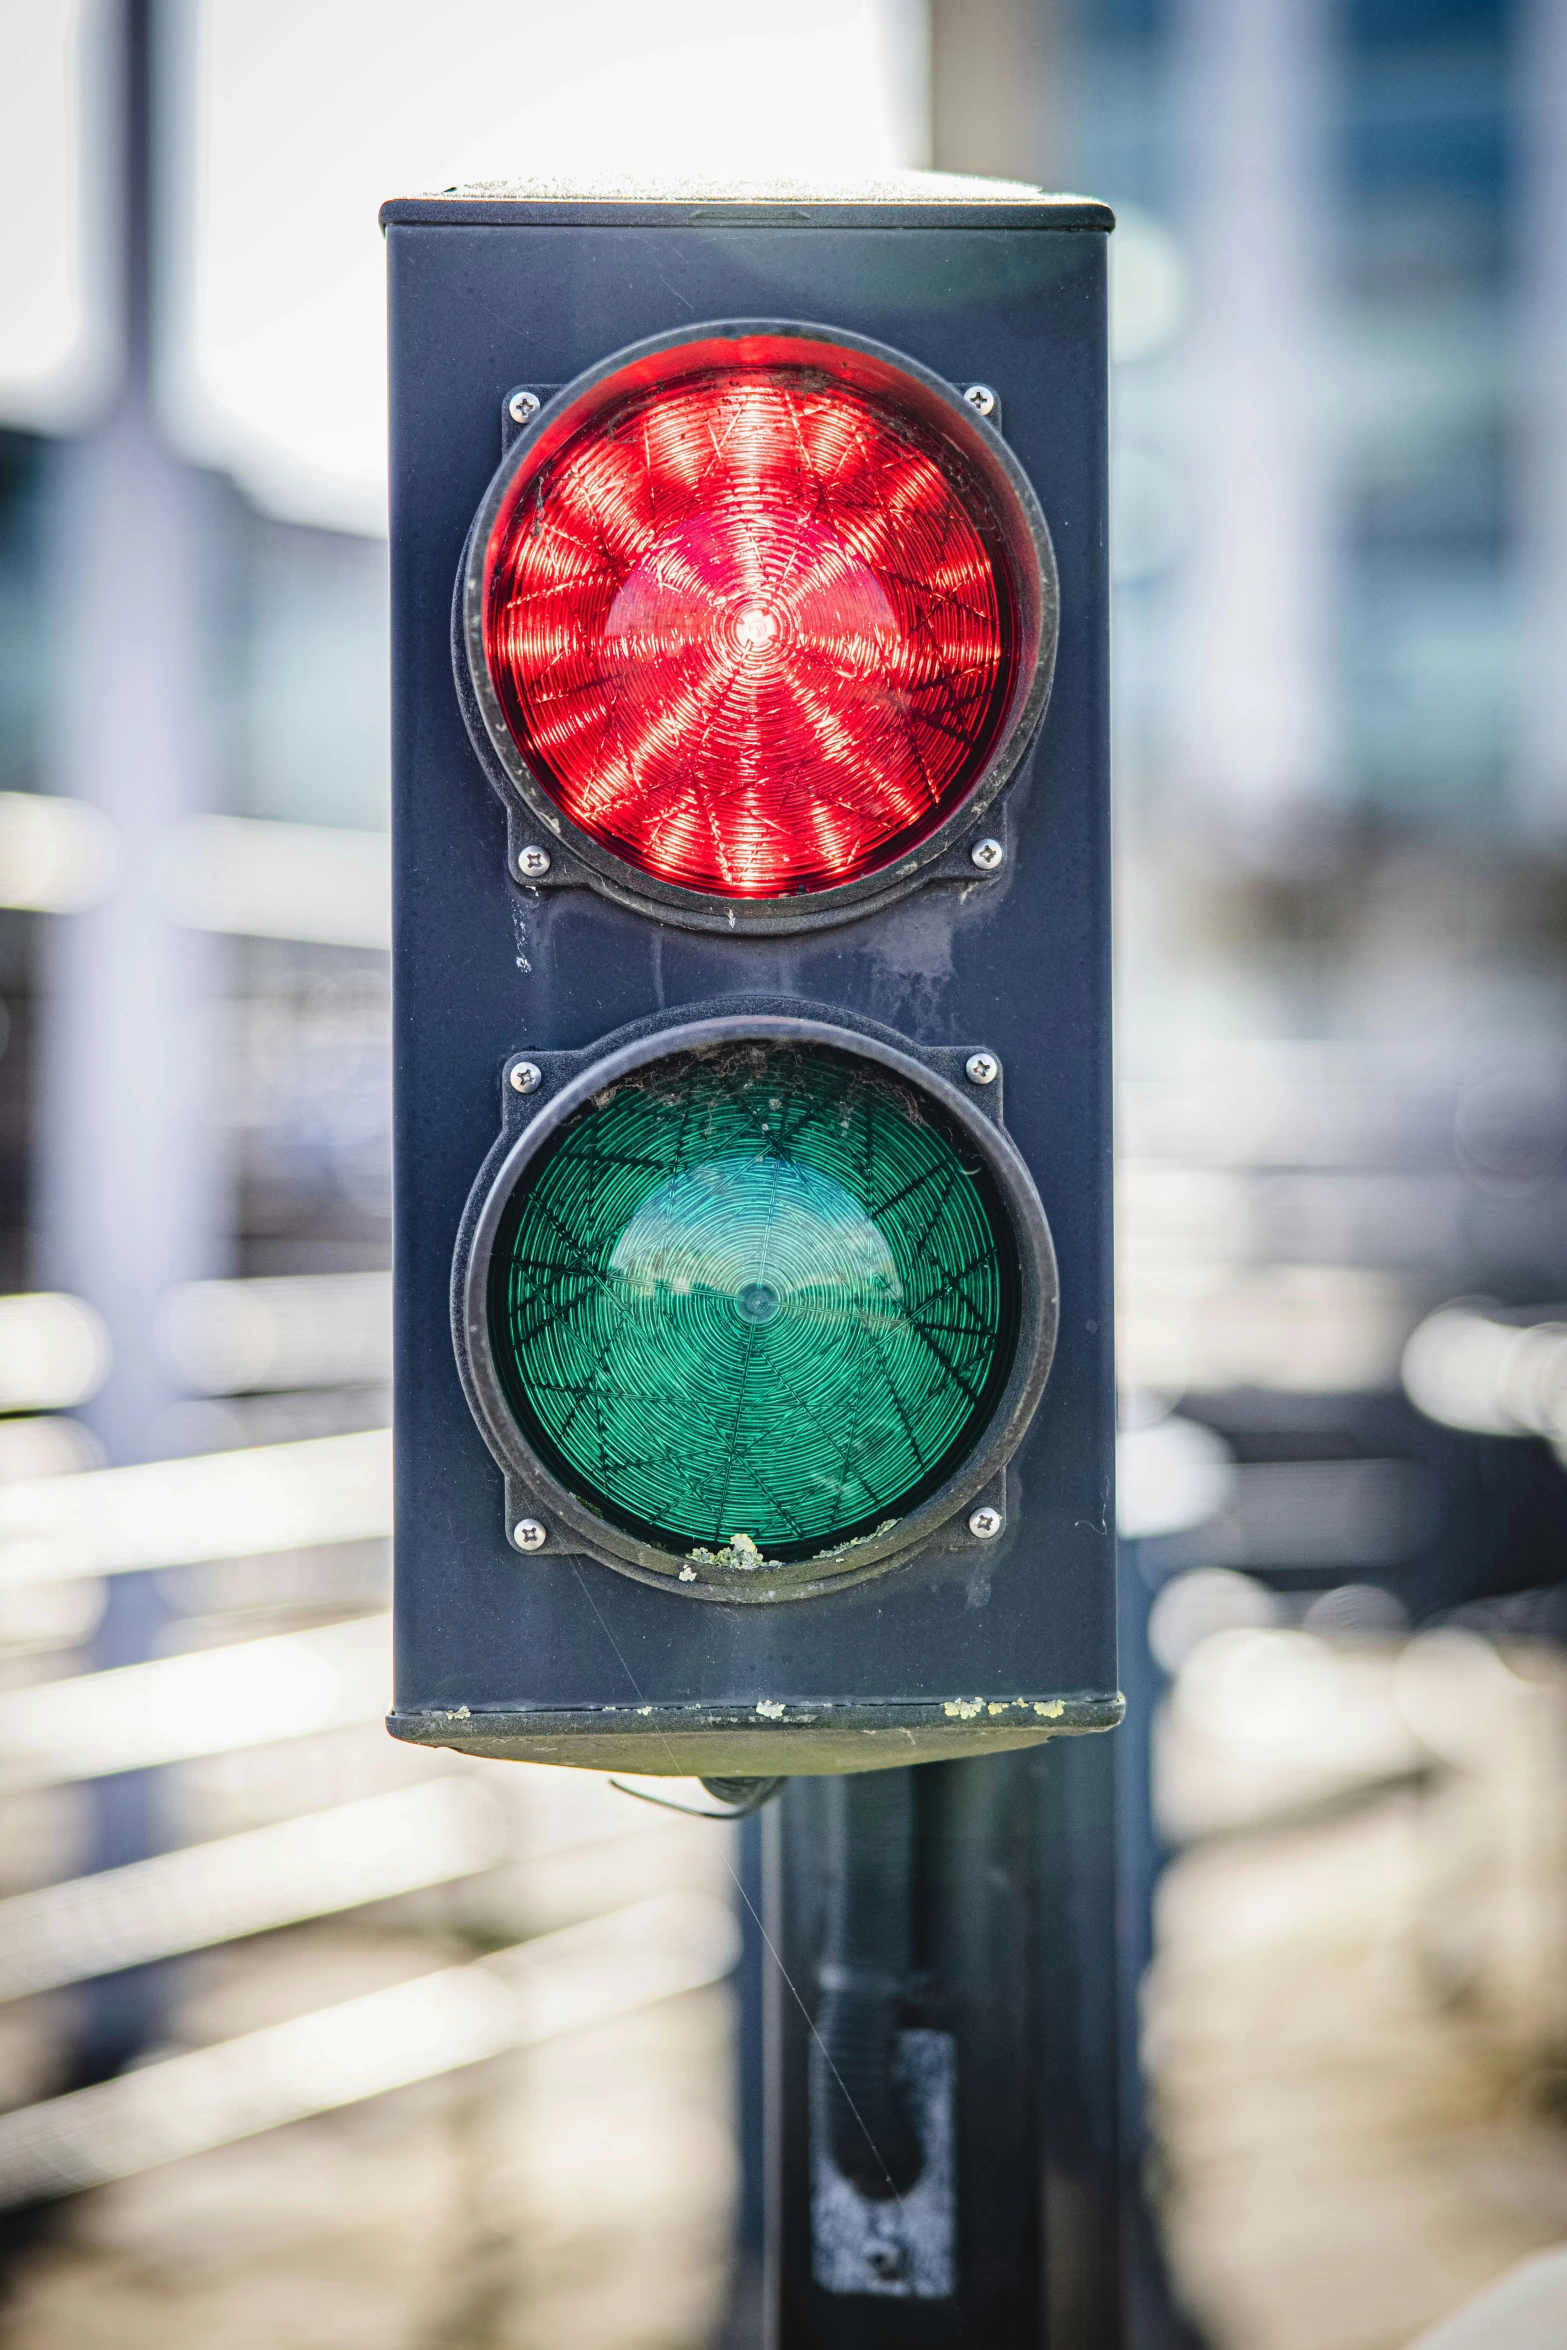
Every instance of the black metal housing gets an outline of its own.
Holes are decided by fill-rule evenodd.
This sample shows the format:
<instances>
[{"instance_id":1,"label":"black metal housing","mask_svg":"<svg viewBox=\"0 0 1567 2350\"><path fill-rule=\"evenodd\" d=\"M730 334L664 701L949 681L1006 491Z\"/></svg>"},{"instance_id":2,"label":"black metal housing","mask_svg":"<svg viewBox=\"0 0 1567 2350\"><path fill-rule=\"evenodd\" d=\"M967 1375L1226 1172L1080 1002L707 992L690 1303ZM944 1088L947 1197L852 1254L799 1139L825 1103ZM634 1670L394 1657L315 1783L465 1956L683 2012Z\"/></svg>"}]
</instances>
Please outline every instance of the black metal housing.
<instances>
[{"instance_id":1,"label":"black metal housing","mask_svg":"<svg viewBox=\"0 0 1567 2350\"><path fill-rule=\"evenodd\" d=\"M964 1085L962 1072L972 1047L920 1048L861 1022L847 1027L824 1007L710 1007L695 1021L676 1015L642 1024L581 1054L530 1055L542 1081L531 1095L518 1095L501 1072L503 1129L471 1192L454 1252L451 1306L454 1345L468 1403L506 1480L506 1525L537 1510L553 1541L681 1598L753 1604L812 1597L886 1571L930 1543L964 1507L995 1486L1033 1416L1048 1377L1058 1325L1058 1275L1048 1226L1028 1169L1001 1126L1001 1077L983 1087ZM745 1570L646 1542L614 1525L568 1488L529 1444L509 1406L494 1358L487 1308L492 1249L508 1203L529 1164L597 1092L635 1069L708 1046L751 1039L813 1044L860 1058L895 1075L934 1102L976 1152L1001 1193L1017 1250L1020 1320L1011 1372L982 1439L936 1490L889 1529L849 1543L825 1544L816 1557Z\"/></svg>"},{"instance_id":2,"label":"black metal housing","mask_svg":"<svg viewBox=\"0 0 1567 2350\"><path fill-rule=\"evenodd\" d=\"M415 199L386 207L391 338L396 1362L396 1734L483 1754L720 1779L860 1769L1015 1746L1109 1726L1117 1719L1112 1475L1105 289L1105 208L1079 202L599 204L487 198ZM513 386L571 385L629 347L691 336L693 320L825 320L826 331L908 356L943 388L981 380L999 395L1009 455L1048 514L1059 578L1059 633L1051 698L985 823L1007 850L994 875L977 872L959 838L901 898L850 907L831 927L743 934L694 927L587 887L520 887L502 858L507 824L537 826L533 809L509 783L502 803L452 690L451 586L496 467L500 405ZM677 1605L664 1575L632 1576L587 1537L525 1557L506 1539L495 1462L466 1399L450 1332L451 1266L477 1173L497 1146L496 1076L523 1053L554 1077L641 1025L697 1023L738 1004L880 1037L963 1090L961 1057L981 1041L1004 1065L1006 1134L1043 1206L1059 1271L1060 1314L1048 1387L984 1498L1004 1497L1004 1531L977 1541L961 1506L890 1571L845 1580L797 1605Z\"/></svg>"},{"instance_id":3,"label":"black metal housing","mask_svg":"<svg viewBox=\"0 0 1567 2350\"><path fill-rule=\"evenodd\" d=\"M994 423L983 421L955 387L903 353L854 332L795 321L749 319L707 323L638 342L603 360L551 395L507 445L469 531L457 577L452 612L453 664L460 704L476 754L506 807L524 820L527 836L544 834L552 859L551 886L588 884L626 906L682 926L741 935L773 935L831 927L895 900L931 875L958 843L965 848L1025 752L1050 696L1059 626L1059 591L1054 549L1037 497ZM574 823L536 776L509 729L488 670L483 641L485 567L490 538L520 473L540 469L622 384L726 360L736 363L780 343L807 362L812 355L860 370L867 380L940 432L959 466L982 484L1019 591L1024 642L1009 707L982 772L943 822L915 847L880 870L805 896L738 899L671 884L639 870ZM509 827L508 865L514 876L521 834Z\"/></svg>"}]
</instances>

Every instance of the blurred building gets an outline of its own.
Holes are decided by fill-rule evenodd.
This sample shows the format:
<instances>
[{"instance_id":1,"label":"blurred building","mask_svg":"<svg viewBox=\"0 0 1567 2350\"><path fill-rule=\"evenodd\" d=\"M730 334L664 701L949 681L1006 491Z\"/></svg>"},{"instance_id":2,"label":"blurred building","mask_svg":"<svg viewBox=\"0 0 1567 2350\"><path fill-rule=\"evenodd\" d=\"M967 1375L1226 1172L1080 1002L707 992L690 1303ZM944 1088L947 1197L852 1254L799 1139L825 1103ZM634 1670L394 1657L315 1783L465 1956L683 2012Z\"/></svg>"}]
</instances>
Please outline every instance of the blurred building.
<instances>
[{"instance_id":1,"label":"blurred building","mask_svg":"<svg viewBox=\"0 0 1567 2350\"><path fill-rule=\"evenodd\" d=\"M1560 663L1554 649L1561 277L1549 228L1564 141L1560 12L1549 5L1305 0L1110 0L1080 7L1061 38L1074 104L1058 113L1061 172L1120 201L1117 396L1125 1379L1224 1423L1242 1449L1309 1450L1315 1420L1327 1450L1428 1441L1398 1397L1400 1352L1422 1313L1458 1291L1534 1306L1567 1292L1567 1060L1561 1052L1567 798L1547 756ZM1542 1576L1542 1556L1478 1556L1465 1534L1443 1584ZM1331 1396L1369 1398L1363 1439Z\"/></svg>"}]
</instances>

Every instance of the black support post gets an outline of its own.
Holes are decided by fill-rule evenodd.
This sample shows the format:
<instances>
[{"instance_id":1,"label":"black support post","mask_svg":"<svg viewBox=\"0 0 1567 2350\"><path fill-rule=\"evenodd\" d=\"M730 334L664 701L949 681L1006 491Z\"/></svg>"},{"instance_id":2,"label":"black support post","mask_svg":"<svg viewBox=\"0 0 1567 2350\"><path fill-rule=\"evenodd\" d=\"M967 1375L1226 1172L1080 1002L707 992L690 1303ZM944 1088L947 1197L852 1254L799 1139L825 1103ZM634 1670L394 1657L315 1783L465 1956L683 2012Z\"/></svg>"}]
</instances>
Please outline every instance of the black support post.
<instances>
[{"instance_id":1,"label":"black support post","mask_svg":"<svg viewBox=\"0 0 1567 2350\"><path fill-rule=\"evenodd\" d=\"M769 1987L769 2338L774 2350L925 2350L958 2342L996 2350L1116 2350L1121 2341L1114 1742L1094 1739L848 1781L796 1779L771 1815L768 1938L778 1958ZM896 1854L905 1836L909 1874L900 1887ZM845 2030L845 2000L858 2000L853 2029Z\"/></svg>"}]
</instances>

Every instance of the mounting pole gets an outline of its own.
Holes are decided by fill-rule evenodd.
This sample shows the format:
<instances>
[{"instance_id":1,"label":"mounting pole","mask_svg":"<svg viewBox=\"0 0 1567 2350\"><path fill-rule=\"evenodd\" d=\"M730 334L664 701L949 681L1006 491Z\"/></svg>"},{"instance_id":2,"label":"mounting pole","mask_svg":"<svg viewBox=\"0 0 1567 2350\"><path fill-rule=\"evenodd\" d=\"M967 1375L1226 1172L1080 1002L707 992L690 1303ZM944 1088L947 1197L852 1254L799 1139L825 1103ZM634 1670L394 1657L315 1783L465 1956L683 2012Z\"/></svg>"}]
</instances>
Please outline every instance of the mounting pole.
<instances>
[{"instance_id":1,"label":"mounting pole","mask_svg":"<svg viewBox=\"0 0 1567 2350\"><path fill-rule=\"evenodd\" d=\"M795 1779L768 1815L767 1934L782 1963L767 1970L769 2350L922 2350L959 2343L999 2350L1117 2350L1124 2338L1121 2305L1115 1739L1090 1736L1008 1754L850 1780ZM852 2104L861 2123L858 2159L845 2109ZM880 2022L893 2013L890 2057ZM900 1835L907 1877L896 1882ZM873 2080L879 2050L888 2078Z\"/></svg>"},{"instance_id":2,"label":"mounting pole","mask_svg":"<svg viewBox=\"0 0 1567 2350\"><path fill-rule=\"evenodd\" d=\"M161 903L158 872L171 826L208 802L213 761L204 723L210 484L163 445L154 415L157 8L154 0L127 0L108 26L119 74L121 381L105 416L54 454L50 516L53 636L61 654L51 750L51 788L97 807L113 829L120 870L110 893L82 912L52 916L44 935L34 1217L35 1279L87 1299L106 1323L113 1357L106 1385L84 1414L114 1465L149 1459L166 1449L161 1417L176 1392L157 1350L160 1306L178 1282L221 1271L227 1207L216 1154L211 1029L218 974L218 942L171 922ZM103 1979L80 1995L75 2069L82 2078L109 2074L135 2054L157 2027L157 1977L141 1972ZM95 1783L88 1867L111 1868L162 1849L157 1774L132 1772ZM97 1668L129 1664L150 1654L165 1613L152 1573L112 1578L90 1659Z\"/></svg>"}]
</instances>

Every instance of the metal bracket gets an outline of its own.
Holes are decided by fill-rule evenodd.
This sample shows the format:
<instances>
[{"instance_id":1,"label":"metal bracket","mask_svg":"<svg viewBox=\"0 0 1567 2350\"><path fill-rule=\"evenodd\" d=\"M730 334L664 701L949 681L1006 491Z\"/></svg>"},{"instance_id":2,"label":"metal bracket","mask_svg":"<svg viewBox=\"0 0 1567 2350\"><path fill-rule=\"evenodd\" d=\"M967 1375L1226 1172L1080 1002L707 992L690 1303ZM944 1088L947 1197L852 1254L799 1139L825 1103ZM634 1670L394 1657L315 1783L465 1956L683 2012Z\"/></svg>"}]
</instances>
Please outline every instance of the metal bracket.
<instances>
[{"instance_id":1,"label":"metal bracket","mask_svg":"<svg viewBox=\"0 0 1567 2350\"><path fill-rule=\"evenodd\" d=\"M522 435L532 429L538 415L566 385L530 380L509 387L500 404L500 448L503 459ZM995 405L987 411L978 407L968 398L971 387L953 380L951 388L968 402L978 417L1000 438L1004 437L1002 404L999 394L992 393ZM521 393L531 395L539 405L521 422L512 414L512 402Z\"/></svg>"},{"instance_id":2,"label":"metal bracket","mask_svg":"<svg viewBox=\"0 0 1567 2350\"><path fill-rule=\"evenodd\" d=\"M505 806L507 830L506 869L513 888L525 892L594 887L594 877L585 863L535 816L508 797ZM1011 843L1006 804L1007 794L975 819L971 833L952 841L940 857L921 873L919 885L942 884L973 888L992 888L1008 876L1011 864ZM1000 844L1004 855L993 868L982 868L974 863L971 851L980 839L993 839ZM541 874L525 874L518 862L524 850L542 846L550 858L549 868ZM883 901L865 907L867 915L887 910Z\"/></svg>"},{"instance_id":3,"label":"metal bracket","mask_svg":"<svg viewBox=\"0 0 1567 2350\"><path fill-rule=\"evenodd\" d=\"M919 2029L898 2034L897 2072L924 2161L917 2180L901 2197L871 2201L841 2175L825 2142L825 2132L813 2125L811 2152L812 2276L822 2290L837 2295L867 2295L932 2300L951 2298L957 2289L955 2120L956 2044L951 2034Z\"/></svg>"}]
</instances>

